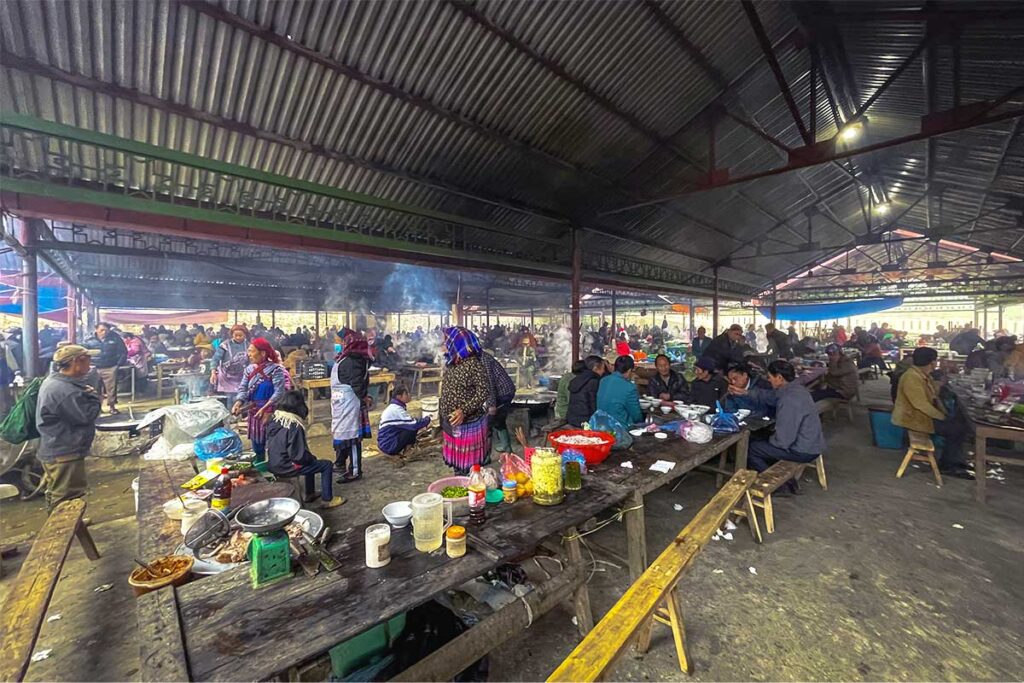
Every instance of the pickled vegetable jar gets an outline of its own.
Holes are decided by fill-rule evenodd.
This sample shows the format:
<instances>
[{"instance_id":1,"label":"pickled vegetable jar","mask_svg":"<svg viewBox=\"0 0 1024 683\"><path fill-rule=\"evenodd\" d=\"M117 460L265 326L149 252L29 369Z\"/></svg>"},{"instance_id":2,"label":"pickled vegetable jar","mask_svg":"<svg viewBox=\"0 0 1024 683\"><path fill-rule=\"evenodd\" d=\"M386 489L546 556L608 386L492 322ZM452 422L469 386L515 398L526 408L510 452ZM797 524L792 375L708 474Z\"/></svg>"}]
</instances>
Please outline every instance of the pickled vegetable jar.
<instances>
[{"instance_id":1,"label":"pickled vegetable jar","mask_svg":"<svg viewBox=\"0 0 1024 683\"><path fill-rule=\"evenodd\" d=\"M556 505L561 503L564 499L561 456L552 448L537 448L531 460L532 479L534 486L533 501L542 505Z\"/></svg>"}]
</instances>

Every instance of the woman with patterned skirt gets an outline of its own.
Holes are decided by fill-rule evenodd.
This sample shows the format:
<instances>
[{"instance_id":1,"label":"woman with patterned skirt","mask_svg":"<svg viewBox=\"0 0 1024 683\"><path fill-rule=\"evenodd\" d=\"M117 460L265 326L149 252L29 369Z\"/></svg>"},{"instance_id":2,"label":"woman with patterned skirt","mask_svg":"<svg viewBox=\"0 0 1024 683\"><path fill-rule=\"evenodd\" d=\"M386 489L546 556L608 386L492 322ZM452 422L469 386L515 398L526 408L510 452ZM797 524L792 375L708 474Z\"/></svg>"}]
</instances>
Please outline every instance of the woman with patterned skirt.
<instances>
[{"instance_id":1,"label":"woman with patterned skirt","mask_svg":"<svg viewBox=\"0 0 1024 683\"><path fill-rule=\"evenodd\" d=\"M290 381L284 368L280 363L278 354L265 338L257 338L252 341L247 351L250 364L245 368L231 413L239 416L244 406L248 406L248 436L258 460L264 460L266 437L265 429L276 403L290 387Z\"/></svg>"},{"instance_id":2,"label":"woman with patterned skirt","mask_svg":"<svg viewBox=\"0 0 1024 683\"><path fill-rule=\"evenodd\" d=\"M446 366L443 374L440 393L439 408L443 437L443 457L446 464L454 469L457 475L466 475L474 464L487 464L490 459L488 420L488 410L495 402L486 368L481 358L482 348L475 334L461 326L444 329L445 359Z\"/></svg>"}]
</instances>

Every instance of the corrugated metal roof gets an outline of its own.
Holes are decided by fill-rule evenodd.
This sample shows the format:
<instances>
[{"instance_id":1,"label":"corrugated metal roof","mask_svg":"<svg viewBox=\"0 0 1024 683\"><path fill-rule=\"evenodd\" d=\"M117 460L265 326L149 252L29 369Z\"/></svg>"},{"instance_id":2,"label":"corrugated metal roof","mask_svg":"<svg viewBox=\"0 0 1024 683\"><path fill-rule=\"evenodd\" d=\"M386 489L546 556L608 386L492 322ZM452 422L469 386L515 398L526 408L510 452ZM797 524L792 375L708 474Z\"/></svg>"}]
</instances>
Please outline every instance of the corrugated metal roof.
<instances>
[{"instance_id":1,"label":"corrugated metal roof","mask_svg":"<svg viewBox=\"0 0 1024 683\"><path fill-rule=\"evenodd\" d=\"M0 4L0 37L11 54L91 79L96 87L81 87L19 67L4 67L2 106L63 123L484 221L505 230L508 236L490 235L495 249L564 232L562 217L638 238L639 243L595 238L584 245L709 275L711 262L735 256L719 273L733 282L765 287L866 231L862 214L868 191L850 179L850 169L891 197L897 214L925 191L924 142L916 142L842 164L826 164L601 218L600 212L686 189L707 169L707 129L701 118L716 102L791 148L803 143L739 2L585 2L490 0L474 3L386 0L223 0L217 3L10 0ZM798 37L819 20L835 33L823 64L841 107L861 103L896 69L924 35L923 21L843 20L842 14L921 9L923 2L783 3L760 0L753 3L806 123L811 55ZM977 222L973 232L956 236L1006 250L1020 249L1019 211L988 211L1024 193L1024 149L1018 119L937 138L936 182L948 188L931 213L943 226ZM959 22L960 98L964 102L995 98L1024 82L1024 19ZM920 64L914 63L869 110L868 142L916 132L924 106ZM786 153L729 118L716 123L716 161L734 177L785 164ZM107 83L221 118L221 123L205 121L103 90ZM939 108L952 106L953 47L945 41L938 50ZM349 219L368 225L423 223L376 208L354 206ZM801 256L773 257L757 251L796 250L806 241L808 208L817 208L810 237L824 248ZM837 132L830 107L819 85L816 111L819 140ZM944 2L943 11L1003 11L1007 3ZM921 203L903 216L899 226L921 231L927 224ZM252 136L231 128L234 121L274 135ZM344 156L324 156L308 145ZM1007 106L1024 103L1020 93Z\"/></svg>"}]
</instances>

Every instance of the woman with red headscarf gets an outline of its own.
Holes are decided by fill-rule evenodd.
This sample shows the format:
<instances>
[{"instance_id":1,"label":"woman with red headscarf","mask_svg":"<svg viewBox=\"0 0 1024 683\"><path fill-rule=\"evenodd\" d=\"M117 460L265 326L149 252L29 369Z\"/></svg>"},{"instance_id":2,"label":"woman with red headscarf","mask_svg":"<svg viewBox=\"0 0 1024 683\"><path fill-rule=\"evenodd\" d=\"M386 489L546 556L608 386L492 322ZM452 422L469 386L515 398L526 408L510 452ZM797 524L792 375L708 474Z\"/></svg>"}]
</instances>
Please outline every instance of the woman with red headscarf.
<instances>
[{"instance_id":1,"label":"woman with red headscarf","mask_svg":"<svg viewBox=\"0 0 1024 683\"><path fill-rule=\"evenodd\" d=\"M239 415L246 403L248 407L248 435L253 449L259 460L264 460L266 436L265 428L276 403L288 388L290 383L286 371L280 363L278 354L269 342L263 338L255 338L248 347L248 356L250 363L244 370L231 414Z\"/></svg>"},{"instance_id":2,"label":"woman with red headscarf","mask_svg":"<svg viewBox=\"0 0 1024 683\"><path fill-rule=\"evenodd\" d=\"M211 375L210 382L214 385L216 393L233 395L237 393L248 364L247 353L248 332L243 325L236 324L231 328L229 338L222 341L213 354Z\"/></svg>"},{"instance_id":3,"label":"woman with red headscarf","mask_svg":"<svg viewBox=\"0 0 1024 683\"><path fill-rule=\"evenodd\" d=\"M371 436L368 409L373 400L368 397L369 371L371 360L368 341L363 335L352 330L343 330L343 346L331 374L332 435L336 455L335 470L344 472L337 482L346 483L361 479L362 440Z\"/></svg>"}]
</instances>

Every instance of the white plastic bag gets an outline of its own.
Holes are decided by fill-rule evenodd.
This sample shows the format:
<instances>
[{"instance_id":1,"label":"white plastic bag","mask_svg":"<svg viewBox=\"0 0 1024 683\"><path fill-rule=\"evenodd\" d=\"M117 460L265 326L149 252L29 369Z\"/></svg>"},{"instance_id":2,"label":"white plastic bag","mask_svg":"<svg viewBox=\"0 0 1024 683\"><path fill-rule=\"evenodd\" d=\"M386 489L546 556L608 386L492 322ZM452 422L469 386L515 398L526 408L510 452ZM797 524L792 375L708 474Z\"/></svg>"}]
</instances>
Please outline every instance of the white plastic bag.
<instances>
[{"instance_id":1,"label":"white plastic bag","mask_svg":"<svg viewBox=\"0 0 1024 683\"><path fill-rule=\"evenodd\" d=\"M197 403L168 406L149 412L139 426L140 430L162 417L164 421L162 435L170 447L186 443L192 446L195 439L207 433L210 429L223 423L230 413L221 401L215 398L211 398Z\"/></svg>"},{"instance_id":2,"label":"white plastic bag","mask_svg":"<svg viewBox=\"0 0 1024 683\"><path fill-rule=\"evenodd\" d=\"M710 442L713 437L713 430L710 426L697 421L683 423L679 429L680 436L689 442L693 443L702 444Z\"/></svg>"}]
</instances>

